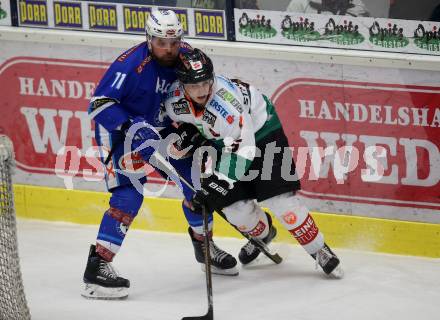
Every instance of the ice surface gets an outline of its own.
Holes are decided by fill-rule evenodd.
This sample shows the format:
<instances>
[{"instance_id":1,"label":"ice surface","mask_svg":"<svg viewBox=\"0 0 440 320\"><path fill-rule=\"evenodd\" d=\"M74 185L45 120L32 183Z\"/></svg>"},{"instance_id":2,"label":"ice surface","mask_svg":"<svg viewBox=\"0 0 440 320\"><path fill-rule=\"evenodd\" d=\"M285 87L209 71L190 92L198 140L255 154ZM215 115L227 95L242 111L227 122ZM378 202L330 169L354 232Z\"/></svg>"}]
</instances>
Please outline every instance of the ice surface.
<instances>
[{"instance_id":1,"label":"ice surface","mask_svg":"<svg viewBox=\"0 0 440 320\"><path fill-rule=\"evenodd\" d=\"M114 264L121 274L131 280L130 296L125 301L101 301L84 299L80 295L83 273L90 243L95 241L97 226L87 226L26 220L18 220L19 250L25 289L33 320L77 320L81 319L106 320L129 320L134 319L177 320L184 316L203 315L207 310L205 278L194 258L189 236L185 234L157 233L131 230ZM440 319L440 260L360 252L340 249L336 250L342 260L346 275L343 280L327 280L315 267L314 261L298 245L277 244L273 245L284 258L284 263L275 266L263 256L254 267L241 268L239 277L213 276L215 320L255 320L259 319L296 320L324 319L329 320L379 320ZM217 238L216 243L236 256L244 240Z\"/></svg>"}]
</instances>

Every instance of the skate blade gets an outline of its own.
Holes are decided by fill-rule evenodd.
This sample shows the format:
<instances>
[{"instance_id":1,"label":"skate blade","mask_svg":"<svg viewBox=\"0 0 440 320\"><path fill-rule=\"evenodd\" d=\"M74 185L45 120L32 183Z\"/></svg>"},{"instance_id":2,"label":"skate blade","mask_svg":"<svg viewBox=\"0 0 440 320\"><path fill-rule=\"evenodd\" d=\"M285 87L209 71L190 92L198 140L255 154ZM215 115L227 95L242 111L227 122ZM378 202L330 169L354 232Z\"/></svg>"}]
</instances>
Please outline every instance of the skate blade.
<instances>
[{"instance_id":1,"label":"skate blade","mask_svg":"<svg viewBox=\"0 0 440 320\"><path fill-rule=\"evenodd\" d=\"M341 268L339 264L331 273L327 275L329 278L336 279L342 279L344 276L344 272L342 268Z\"/></svg>"},{"instance_id":2,"label":"skate blade","mask_svg":"<svg viewBox=\"0 0 440 320\"><path fill-rule=\"evenodd\" d=\"M104 287L94 284L86 284L81 294L85 298L89 299L108 300L117 300L126 299L128 295L128 288L123 287L115 288L110 288Z\"/></svg>"},{"instance_id":3,"label":"skate blade","mask_svg":"<svg viewBox=\"0 0 440 320\"><path fill-rule=\"evenodd\" d=\"M211 266L211 272L212 274L228 276L238 276L239 272L237 267L236 266L232 268L226 269L221 269L214 266ZM204 273L206 270L205 264L201 263L201 268Z\"/></svg>"}]
</instances>

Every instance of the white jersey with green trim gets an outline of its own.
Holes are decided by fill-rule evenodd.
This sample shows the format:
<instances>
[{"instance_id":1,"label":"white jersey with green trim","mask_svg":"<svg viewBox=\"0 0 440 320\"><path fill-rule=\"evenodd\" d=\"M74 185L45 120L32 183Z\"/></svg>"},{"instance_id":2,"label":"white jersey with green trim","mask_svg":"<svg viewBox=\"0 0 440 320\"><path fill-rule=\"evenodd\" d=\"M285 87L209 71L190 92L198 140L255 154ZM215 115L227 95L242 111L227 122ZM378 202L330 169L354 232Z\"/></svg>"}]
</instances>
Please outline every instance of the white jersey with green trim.
<instances>
[{"instance_id":1,"label":"white jersey with green trim","mask_svg":"<svg viewBox=\"0 0 440 320\"><path fill-rule=\"evenodd\" d=\"M221 162L233 162L234 172L237 173L247 169L255 156L255 133L264 126L268 117L266 101L261 93L254 87L238 80L231 80L222 76L215 76L211 95L206 104L203 112L197 113L190 100L186 98L182 85L177 81L172 84L165 100L165 108L168 115L174 122L184 122L194 124L207 139L212 140L222 141L225 147L223 153L230 153L230 157L222 157ZM235 174L227 172L222 172L233 180L239 179L242 174ZM234 166L242 166L241 169L236 170ZM222 163L218 168L221 173Z\"/></svg>"}]
</instances>

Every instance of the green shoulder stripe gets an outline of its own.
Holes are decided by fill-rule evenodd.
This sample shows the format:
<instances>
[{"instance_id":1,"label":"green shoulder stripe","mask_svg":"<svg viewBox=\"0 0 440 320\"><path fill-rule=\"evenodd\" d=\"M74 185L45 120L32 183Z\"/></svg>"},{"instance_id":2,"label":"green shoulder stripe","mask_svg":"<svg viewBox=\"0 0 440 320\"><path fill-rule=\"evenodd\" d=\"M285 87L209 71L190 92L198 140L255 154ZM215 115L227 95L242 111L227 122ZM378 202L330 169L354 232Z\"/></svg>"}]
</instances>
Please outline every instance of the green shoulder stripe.
<instances>
[{"instance_id":1,"label":"green shoulder stripe","mask_svg":"<svg viewBox=\"0 0 440 320\"><path fill-rule=\"evenodd\" d=\"M262 127L255 133L255 140L258 141L265 137L266 136L270 133L282 127L281 123L276 112L275 108L269 98L267 98L264 94L263 97L266 102L266 111L268 115L268 117L266 121Z\"/></svg>"}]
</instances>

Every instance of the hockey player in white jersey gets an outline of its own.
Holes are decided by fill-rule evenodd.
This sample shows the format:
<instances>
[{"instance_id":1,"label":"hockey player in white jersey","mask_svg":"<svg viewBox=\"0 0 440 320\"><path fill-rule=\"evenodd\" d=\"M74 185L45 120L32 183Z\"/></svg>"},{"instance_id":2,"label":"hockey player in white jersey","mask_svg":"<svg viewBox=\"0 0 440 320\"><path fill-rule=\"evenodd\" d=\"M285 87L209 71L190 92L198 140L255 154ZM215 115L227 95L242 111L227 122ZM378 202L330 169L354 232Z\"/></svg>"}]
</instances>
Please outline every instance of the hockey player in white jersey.
<instances>
[{"instance_id":1,"label":"hockey player in white jersey","mask_svg":"<svg viewBox=\"0 0 440 320\"><path fill-rule=\"evenodd\" d=\"M252 86L237 80L231 80L221 76L214 75L212 61L201 51L196 49L190 53L181 54L176 71L178 79L171 86L165 101L165 107L169 117L179 125L180 140L176 144L177 150L194 152L196 148L209 142L216 146L215 151L204 163L205 176L201 181L201 187L192 200L194 205L223 210L229 221L243 232L269 243L276 235L276 230L272 223L271 216L262 210L259 203L269 208L283 225L315 260L327 275L340 278L343 274L339 259L324 241L324 236L319 230L308 210L295 192L300 189L300 183L294 174L295 170L293 159L287 167L283 163L284 150L288 150L288 156L292 159L286 136L271 101ZM239 259L244 266L256 259L261 251L249 242L240 250Z\"/></svg>"}]
</instances>

